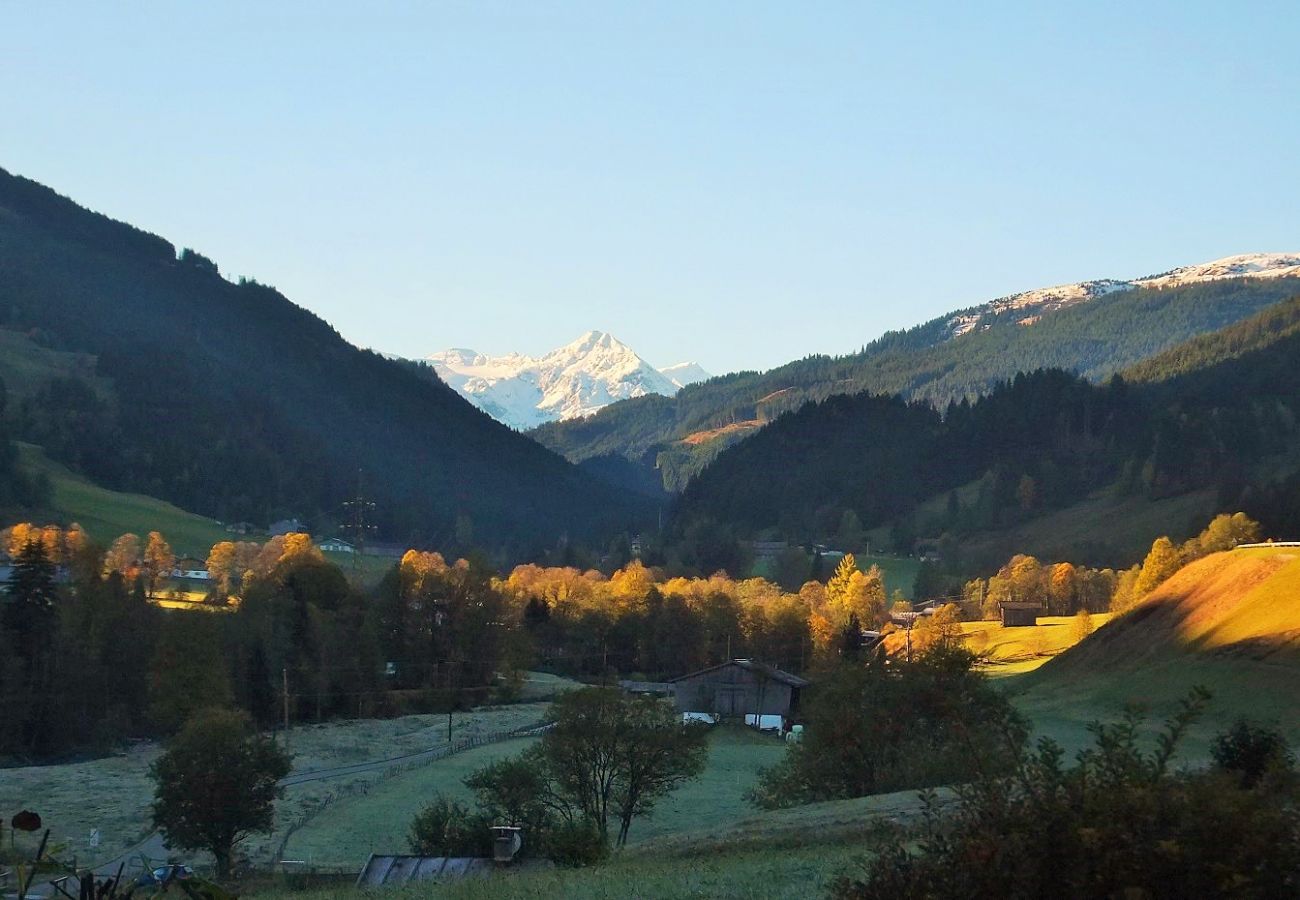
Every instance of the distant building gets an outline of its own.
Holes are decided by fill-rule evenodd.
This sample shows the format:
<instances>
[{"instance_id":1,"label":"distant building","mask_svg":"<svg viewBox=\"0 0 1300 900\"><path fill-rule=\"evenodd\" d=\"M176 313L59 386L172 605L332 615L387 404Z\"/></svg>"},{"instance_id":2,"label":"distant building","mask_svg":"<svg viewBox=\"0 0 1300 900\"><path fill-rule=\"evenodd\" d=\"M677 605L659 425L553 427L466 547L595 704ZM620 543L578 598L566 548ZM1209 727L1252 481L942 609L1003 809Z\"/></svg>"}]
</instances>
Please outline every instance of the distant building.
<instances>
[{"instance_id":1,"label":"distant building","mask_svg":"<svg viewBox=\"0 0 1300 900\"><path fill-rule=\"evenodd\" d=\"M913 555L921 561L926 562L938 563L942 561L941 542L939 538L923 538L916 541L913 548Z\"/></svg>"},{"instance_id":2,"label":"distant building","mask_svg":"<svg viewBox=\"0 0 1300 900\"><path fill-rule=\"evenodd\" d=\"M806 679L750 659L736 659L696 672L672 680L677 709L686 716L711 715L722 719L752 716L792 718L798 715L801 691L810 684Z\"/></svg>"},{"instance_id":3,"label":"distant building","mask_svg":"<svg viewBox=\"0 0 1300 900\"><path fill-rule=\"evenodd\" d=\"M789 549L789 545L787 541L754 541L749 544L755 560L772 560L777 558L780 554Z\"/></svg>"},{"instance_id":4,"label":"distant building","mask_svg":"<svg viewBox=\"0 0 1300 900\"><path fill-rule=\"evenodd\" d=\"M345 553L355 553L355 547L350 543L339 538L335 537L322 541L318 546L320 550L324 552Z\"/></svg>"},{"instance_id":5,"label":"distant building","mask_svg":"<svg viewBox=\"0 0 1300 900\"><path fill-rule=\"evenodd\" d=\"M208 570L206 561L195 557L186 557L176 558L172 572L172 577L177 578L196 580L210 580L210 574Z\"/></svg>"},{"instance_id":6,"label":"distant building","mask_svg":"<svg viewBox=\"0 0 1300 900\"><path fill-rule=\"evenodd\" d=\"M1043 608L1042 603L1025 601L1006 601L999 604L1002 626L1009 627L1036 626L1038 616L1042 614Z\"/></svg>"},{"instance_id":7,"label":"distant building","mask_svg":"<svg viewBox=\"0 0 1300 900\"><path fill-rule=\"evenodd\" d=\"M241 535L248 535L256 533L256 526L249 522L237 522L226 525L225 530L227 533Z\"/></svg>"},{"instance_id":8,"label":"distant building","mask_svg":"<svg viewBox=\"0 0 1300 900\"><path fill-rule=\"evenodd\" d=\"M667 697L673 696L675 692L675 685L670 682L655 682L624 680L620 680L618 684L621 690L628 694Z\"/></svg>"},{"instance_id":9,"label":"distant building","mask_svg":"<svg viewBox=\"0 0 1300 900\"><path fill-rule=\"evenodd\" d=\"M297 518L288 518L273 522L268 526L268 531L271 536L280 536L292 533L301 533L305 531L302 521Z\"/></svg>"}]
</instances>

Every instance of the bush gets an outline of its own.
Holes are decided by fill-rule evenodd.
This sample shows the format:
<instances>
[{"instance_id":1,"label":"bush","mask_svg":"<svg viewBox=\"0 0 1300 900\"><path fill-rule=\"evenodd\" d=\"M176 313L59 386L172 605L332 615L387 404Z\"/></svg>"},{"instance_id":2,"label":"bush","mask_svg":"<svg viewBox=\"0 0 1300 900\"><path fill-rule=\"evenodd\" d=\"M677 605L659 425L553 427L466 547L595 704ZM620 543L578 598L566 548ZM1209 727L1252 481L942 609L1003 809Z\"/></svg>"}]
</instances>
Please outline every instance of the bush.
<instances>
[{"instance_id":1,"label":"bush","mask_svg":"<svg viewBox=\"0 0 1300 900\"><path fill-rule=\"evenodd\" d=\"M1181 738L1209 698L1205 691L1195 691L1159 734L1155 750L1142 750L1137 739L1139 721L1132 715L1117 725L1094 725L1095 746L1079 754L1075 767L1063 765L1064 752L1050 740L1041 740L1034 752L1020 748L1013 762L956 789L957 804L950 813L941 812L933 802L928 804L920 842L900 837L877 853L861 880L842 879L834 886L834 896L859 900L953 900L977 897L1028 898L1266 898L1300 896L1300 805L1289 774L1275 769L1254 789L1222 771L1171 772L1170 765Z\"/></svg>"},{"instance_id":2,"label":"bush","mask_svg":"<svg viewBox=\"0 0 1300 900\"><path fill-rule=\"evenodd\" d=\"M492 835L490 828L493 823L482 813L472 813L462 804L439 794L417 814L410 827L408 842L413 853L429 856L458 857L483 857L492 855Z\"/></svg>"},{"instance_id":3,"label":"bush","mask_svg":"<svg viewBox=\"0 0 1300 900\"><path fill-rule=\"evenodd\" d=\"M545 842L547 854L557 865L576 868L595 865L606 859L609 853L608 842L602 838L599 830L594 823L585 820L555 825L547 831Z\"/></svg>"},{"instance_id":4,"label":"bush","mask_svg":"<svg viewBox=\"0 0 1300 900\"><path fill-rule=\"evenodd\" d=\"M1222 771L1236 776L1243 788L1255 788L1271 773L1289 770L1292 765L1292 757L1281 734L1275 730L1251 725L1247 720L1238 720L1228 731L1219 735L1212 744L1211 754L1217 768Z\"/></svg>"}]
</instances>

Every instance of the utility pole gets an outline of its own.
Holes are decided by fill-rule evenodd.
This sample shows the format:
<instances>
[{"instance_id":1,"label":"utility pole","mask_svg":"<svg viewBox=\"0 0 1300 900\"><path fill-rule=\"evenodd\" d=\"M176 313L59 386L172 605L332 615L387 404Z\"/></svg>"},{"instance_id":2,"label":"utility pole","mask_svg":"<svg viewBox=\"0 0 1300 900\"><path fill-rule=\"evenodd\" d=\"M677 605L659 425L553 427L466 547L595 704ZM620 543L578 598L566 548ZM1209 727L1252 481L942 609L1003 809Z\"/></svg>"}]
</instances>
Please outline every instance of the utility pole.
<instances>
[{"instance_id":1,"label":"utility pole","mask_svg":"<svg viewBox=\"0 0 1300 900\"><path fill-rule=\"evenodd\" d=\"M290 721L290 702L288 689L287 666L282 668L283 717L284 721L285 746L287 750L289 743Z\"/></svg>"},{"instance_id":2,"label":"utility pole","mask_svg":"<svg viewBox=\"0 0 1300 900\"><path fill-rule=\"evenodd\" d=\"M353 563L354 575L360 578L362 559L366 538L377 530L376 526L367 522L367 517L374 513L377 504L365 497L362 473L359 468L357 476L357 491L355 497L342 503L349 520L340 528L350 534L353 544Z\"/></svg>"}]
</instances>

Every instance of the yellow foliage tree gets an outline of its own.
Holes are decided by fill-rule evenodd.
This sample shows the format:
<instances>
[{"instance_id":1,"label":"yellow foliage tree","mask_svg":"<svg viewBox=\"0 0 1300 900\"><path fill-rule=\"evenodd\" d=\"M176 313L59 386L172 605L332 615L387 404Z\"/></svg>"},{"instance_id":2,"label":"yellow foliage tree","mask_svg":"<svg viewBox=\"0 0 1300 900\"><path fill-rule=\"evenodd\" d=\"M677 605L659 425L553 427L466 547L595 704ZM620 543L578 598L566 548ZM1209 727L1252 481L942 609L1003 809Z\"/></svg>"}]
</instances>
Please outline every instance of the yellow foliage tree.
<instances>
[{"instance_id":1,"label":"yellow foliage tree","mask_svg":"<svg viewBox=\"0 0 1300 900\"><path fill-rule=\"evenodd\" d=\"M149 596L153 596L160 580L170 574L175 567L175 556L171 547L160 532L152 531L148 536L144 552L144 565Z\"/></svg>"},{"instance_id":2,"label":"yellow foliage tree","mask_svg":"<svg viewBox=\"0 0 1300 900\"><path fill-rule=\"evenodd\" d=\"M139 568L141 557L141 545L139 537L133 533L128 533L120 536L112 543L104 558L104 575L115 572L121 574L129 583L139 576Z\"/></svg>"},{"instance_id":3,"label":"yellow foliage tree","mask_svg":"<svg viewBox=\"0 0 1300 900\"><path fill-rule=\"evenodd\" d=\"M1178 550L1168 537L1163 536L1156 539L1144 562L1135 587L1137 598L1141 599L1154 590L1181 567L1181 558Z\"/></svg>"}]
</instances>

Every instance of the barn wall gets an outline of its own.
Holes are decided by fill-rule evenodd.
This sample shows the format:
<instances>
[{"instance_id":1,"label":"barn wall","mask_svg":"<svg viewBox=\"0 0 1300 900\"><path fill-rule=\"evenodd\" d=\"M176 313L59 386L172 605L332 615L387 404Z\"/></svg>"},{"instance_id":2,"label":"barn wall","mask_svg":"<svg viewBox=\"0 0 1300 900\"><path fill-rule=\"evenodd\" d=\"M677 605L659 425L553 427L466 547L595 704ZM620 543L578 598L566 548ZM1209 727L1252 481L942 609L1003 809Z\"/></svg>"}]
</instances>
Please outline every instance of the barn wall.
<instances>
[{"instance_id":1,"label":"barn wall","mask_svg":"<svg viewBox=\"0 0 1300 900\"><path fill-rule=\"evenodd\" d=\"M793 689L783 682L761 678L758 674L739 666L729 666L676 681L675 695L678 710L684 712L716 712L726 716L739 716L758 713L764 715L789 715Z\"/></svg>"}]
</instances>

